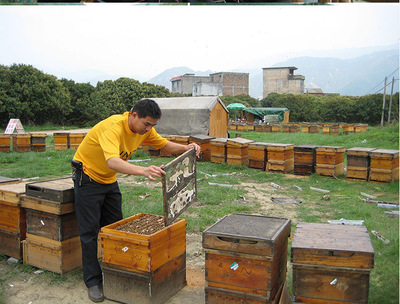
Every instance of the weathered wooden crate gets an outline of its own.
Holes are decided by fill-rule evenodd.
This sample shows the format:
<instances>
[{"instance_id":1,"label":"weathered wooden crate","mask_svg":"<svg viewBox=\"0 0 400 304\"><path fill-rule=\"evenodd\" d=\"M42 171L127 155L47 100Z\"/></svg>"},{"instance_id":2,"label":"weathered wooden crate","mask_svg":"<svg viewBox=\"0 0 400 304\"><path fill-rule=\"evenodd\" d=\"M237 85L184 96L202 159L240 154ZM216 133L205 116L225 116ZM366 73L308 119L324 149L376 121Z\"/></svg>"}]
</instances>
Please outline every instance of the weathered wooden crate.
<instances>
[{"instance_id":1,"label":"weathered wooden crate","mask_svg":"<svg viewBox=\"0 0 400 304\"><path fill-rule=\"evenodd\" d=\"M288 237L290 233L290 219L278 218L255 215L236 214L226 216L203 232L203 247L205 251L206 283L206 303L229 303L227 299L236 299L240 302L247 303L258 303L257 300L263 303L271 303L275 297L281 284L286 281L286 272ZM245 302L246 299L251 299L256 302Z\"/></svg>"},{"instance_id":2,"label":"weathered wooden crate","mask_svg":"<svg viewBox=\"0 0 400 304\"><path fill-rule=\"evenodd\" d=\"M365 180L369 180L370 160L370 153L376 149L374 148L355 147L346 150L347 162L347 178L352 178Z\"/></svg>"},{"instance_id":3,"label":"weathered wooden crate","mask_svg":"<svg viewBox=\"0 0 400 304\"><path fill-rule=\"evenodd\" d=\"M140 213L109 225L102 228L99 234L101 241L103 255L102 260L109 265L115 265L121 269L129 271L145 271L150 272L154 271L163 265L177 257L186 251L186 220L180 218L174 223L150 235L146 235L118 230L116 228L141 217L147 214Z\"/></svg>"},{"instance_id":4,"label":"weathered wooden crate","mask_svg":"<svg viewBox=\"0 0 400 304\"><path fill-rule=\"evenodd\" d=\"M290 125L289 129L289 133L295 133L300 132L300 125L298 124L292 124L294 125Z\"/></svg>"},{"instance_id":5,"label":"weathered wooden crate","mask_svg":"<svg viewBox=\"0 0 400 304\"><path fill-rule=\"evenodd\" d=\"M31 150L37 152L44 152L46 149L46 139L47 135L46 134L38 133L31 133Z\"/></svg>"},{"instance_id":6,"label":"weathered wooden crate","mask_svg":"<svg viewBox=\"0 0 400 304\"><path fill-rule=\"evenodd\" d=\"M68 213L59 215L46 212L39 211L31 209L26 209L26 221L27 233L39 236L57 241L63 241L75 237L79 235L77 221L75 212Z\"/></svg>"},{"instance_id":7,"label":"weathered wooden crate","mask_svg":"<svg viewBox=\"0 0 400 304\"><path fill-rule=\"evenodd\" d=\"M232 138L234 139L229 138L227 141L227 164L232 165L248 165L248 161L249 157L248 152L248 145L255 141L242 138Z\"/></svg>"},{"instance_id":8,"label":"weathered wooden crate","mask_svg":"<svg viewBox=\"0 0 400 304\"><path fill-rule=\"evenodd\" d=\"M106 263L102 265L103 275L103 288L104 294L107 299L124 303L156 304L160 304L164 303L186 285L186 251L155 270L150 272L132 272L116 268L115 265L108 267Z\"/></svg>"},{"instance_id":9,"label":"weathered wooden crate","mask_svg":"<svg viewBox=\"0 0 400 304\"><path fill-rule=\"evenodd\" d=\"M80 144L83 140L87 133L70 133L69 136L69 148L76 151Z\"/></svg>"},{"instance_id":10,"label":"weathered wooden crate","mask_svg":"<svg viewBox=\"0 0 400 304\"><path fill-rule=\"evenodd\" d=\"M274 171L284 173L291 172L294 168L294 144L290 144L270 143L267 148L267 164L266 171Z\"/></svg>"},{"instance_id":11,"label":"weathered wooden crate","mask_svg":"<svg viewBox=\"0 0 400 304\"><path fill-rule=\"evenodd\" d=\"M264 130L263 131L267 133L271 133L272 131L272 126L268 124L264 126Z\"/></svg>"},{"instance_id":12,"label":"weathered wooden crate","mask_svg":"<svg viewBox=\"0 0 400 304\"><path fill-rule=\"evenodd\" d=\"M26 195L32 197L45 199L61 203L66 203L74 201L74 184L71 178L67 177L68 178L63 178L43 181L30 183L26 185Z\"/></svg>"},{"instance_id":13,"label":"weathered wooden crate","mask_svg":"<svg viewBox=\"0 0 400 304\"><path fill-rule=\"evenodd\" d=\"M254 125L254 131L257 132L264 132L265 124L258 124Z\"/></svg>"},{"instance_id":14,"label":"weathered wooden crate","mask_svg":"<svg viewBox=\"0 0 400 304\"><path fill-rule=\"evenodd\" d=\"M271 145L269 143L261 142L254 142L249 144L248 149L249 157L249 161L248 166L251 168L260 169L265 171L266 170L267 158L267 149L268 145Z\"/></svg>"},{"instance_id":15,"label":"weathered wooden crate","mask_svg":"<svg viewBox=\"0 0 400 304\"><path fill-rule=\"evenodd\" d=\"M20 152L24 152L31 151L31 135L29 134L16 134L12 136L12 139L13 151Z\"/></svg>"},{"instance_id":16,"label":"weathered wooden crate","mask_svg":"<svg viewBox=\"0 0 400 304\"><path fill-rule=\"evenodd\" d=\"M214 137L206 135L193 135L189 137L189 142L192 143L192 142L198 144L201 148L201 150L200 157L196 160L201 161L209 161L211 157L211 145L210 141L216 137Z\"/></svg>"},{"instance_id":17,"label":"weathered wooden crate","mask_svg":"<svg viewBox=\"0 0 400 304\"><path fill-rule=\"evenodd\" d=\"M330 176L338 176L344 174L344 160L346 148L338 146L320 146L316 148L316 173L321 175Z\"/></svg>"},{"instance_id":18,"label":"weathered wooden crate","mask_svg":"<svg viewBox=\"0 0 400 304\"><path fill-rule=\"evenodd\" d=\"M25 264L40 268L63 275L81 267L82 263L82 256L80 240L79 236L62 241L57 241L43 237L27 233L26 239L23 242L23 260Z\"/></svg>"},{"instance_id":19,"label":"weathered wooden crate","mask_svg":"<svg viewBox=\"0 0 400 304\"><path fill-rule=\"evenodd\" d=\"M304 175L309 175L315 172L316 158L316 149L319 145L297 145L299 146L294 146L294 172L295 174Z\"/></svg>"},{"instance_id":20,"label":"weathered wooden crate","mask_svg":"<svg viewBox=\"0 0 400 304\"><path fill-rule=\"evenodd\" d=\"M368 303L369 276L374 264L374 251L366 226L337 225L310 223L298 223L295 232L291 249L291 261L293 265L293 290L294 300L304 303Z\"/></svg>"},{"instance_id":21,"label":"weathered wooden crate","mask_svg":"<svg viewBox=\"0 0 400 304\"><path fill-rule=\"evenodd\" d=\"M65 150L69 148L70 146L70 133L68 132L57 132L53 134L54 138L54 150L56 151Z\"/></svg>"},{"instance_id":22,"label":"weathered wooden crate","mask_svg":"<svg viewBox=\"0 0 400 304\"><path fill-rule=\"evenodd\" d=\"M227 157L227 142L228 138L215 138L210 141L211 149L211 162L214 163L226 163Z\"/></svg>"},{"instance_id":23,"label":"weathered wooden crate","mask_svg":"<svg viewBox=\"0 0 400 304\"><path fill-rule=\"evenodd\" d=\"M381 149L377 149L370 152L370 180L374 181L385 182L390 182L399 180L399 150Z\"/></svg>"},{"instance_id":24,"label":"weathered wooden crate","mask_svg":"<svg viewBox=\"0 0 400 304\"><path fill-rule=\"evenodd\" d=\"M0 152L10 152L11 150L11 135L5 134L0 134Z\"/></svg>"}]
</instances>

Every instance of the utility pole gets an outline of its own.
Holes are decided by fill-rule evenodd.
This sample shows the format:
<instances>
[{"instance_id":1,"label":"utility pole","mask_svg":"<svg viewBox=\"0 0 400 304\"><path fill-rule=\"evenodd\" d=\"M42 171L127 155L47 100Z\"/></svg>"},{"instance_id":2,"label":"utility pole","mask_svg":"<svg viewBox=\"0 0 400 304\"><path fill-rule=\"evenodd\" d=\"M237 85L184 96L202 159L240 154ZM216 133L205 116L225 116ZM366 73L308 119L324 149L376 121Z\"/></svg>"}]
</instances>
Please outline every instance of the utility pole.
<instances>
[{"instance_id":1,"label":"utility pole","mask_svg":"<svg viewBox=\"0 0 400 304\"><path fill-rule=\"evenodd\" d=\"M384 123L384 113L385 105L386 91L387 81L387 77L385 77L384 87L383 102L382 112L381 123L381 127L383 127Z\"/></svg>"},{"instance_id":2,"label":"utility pole","mask_svg":"<svg viewBox=\"0 0 400 304\"><path fill-rule=\"evenodd\" d=\"M392 83L391 91L390 102L389 106L388 119L388 124L390 124L391 120L391 110L393 97L394 85L395 79L393 76Z\"/></svg>"}]
</instances>

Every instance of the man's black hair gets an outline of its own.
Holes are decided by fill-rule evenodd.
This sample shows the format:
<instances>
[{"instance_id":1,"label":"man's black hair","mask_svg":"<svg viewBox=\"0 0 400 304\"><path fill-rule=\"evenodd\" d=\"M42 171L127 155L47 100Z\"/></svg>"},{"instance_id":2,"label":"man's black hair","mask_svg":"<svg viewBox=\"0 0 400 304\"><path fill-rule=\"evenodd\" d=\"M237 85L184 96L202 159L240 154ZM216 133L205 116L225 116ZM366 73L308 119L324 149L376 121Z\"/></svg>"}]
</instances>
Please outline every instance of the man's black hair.
<instances>
[{"instance_id":1,"label":"man's black hair","mask_svg":"<svg viewBox=\"0 0 400 304\"><path fill-rule=\"evenodd\" d=\"M147 116L149 116L155 119L160 119L161 117L161 110L157 103L154 100L150 99L142 99L137 102L132 108L130 112L132 113L134 112L138 113L138 117L140 118L144 118Z\"/></svg>"}]
</instances>

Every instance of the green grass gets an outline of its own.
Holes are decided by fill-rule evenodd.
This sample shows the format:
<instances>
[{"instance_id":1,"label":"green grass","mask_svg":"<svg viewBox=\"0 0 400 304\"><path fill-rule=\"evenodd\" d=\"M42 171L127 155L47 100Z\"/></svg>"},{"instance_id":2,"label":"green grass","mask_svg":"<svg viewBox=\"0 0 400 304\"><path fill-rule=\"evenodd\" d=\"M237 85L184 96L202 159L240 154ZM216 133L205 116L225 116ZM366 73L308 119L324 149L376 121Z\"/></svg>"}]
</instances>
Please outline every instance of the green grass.
<instances>
[{"instance_id":1,"label":"green grass","mask_svg":"<svg viewBox=\"0 0 400 304\"><path fill-rule=\"evenodd\" d=\"M246 166L230 166L226 164L215 164L208 162L197 162L198 198L180 217L187 219L187 231L200 233L220 218L231 213L260 214L262 205L256 200L243 201L243 197L248 197L248 190L239 186L242 182L263 185L258 192L262 196L272 196L270 188L271 181L282 187L272 193L281 196L294 196L303 203L285 208L270 208L264 215L286 217L289 211L295 213L292 223L292 230L288 251L288 258L290 262L290 246L296 226L295 222L325 223L329 220L337 220L343 218L350 220L363 220L369 232L375 230L389 240L391 244L385 245L370 233L371 240L375 251L373 267L370 278L369 304L392 304L399 303L399 218L390 218L383 214L387 210L362 200L361 192L376 196L379 200L399 202L399 182L382 183L348 180L343 176L336 178L325 177L315 174L302 178L288 174L271 173L247 168ZM362 147L398 149L399 141L398 126L383 128L371 126L368 132L348 135L332 136L320 134L242 132L242 137L258 141L300 144L311 144L352 147ZM54 151L52 138L48 136L47 140L48 148L46 152L0 153L0 175L15 178L26 178L38 176L42 179L53 178L67 175L71 173L70 161L74 154L72 150ZM131 177L119 176L120 186L123 197L123 215L127 217L138 213L163 214L161 182L150 182L142 177ZM7 302L3 286L16 277L22 277L33 272L35 268L19 264L6 273L0 269L0 304ZM67 280L82 279L79 270L75 275L64 277L46 271L39 279L54 284L62 284ZM151 158L150 162L140 163L145 166L152 164L159 165L168 163L173 158L158 158L150 157L147 152L137 151L132 158L143 159ZM323 193L311 190L310 186L329 190L329 200L323 200ZM232 185L231 188L209 185L209 182ZM292 273L288 271L287 280L290 291L292 283ZM0 255L0 263L5 261L5 257ZM301 192L296 189L295 185L303 188Z\"/></svg>"}]
</instances>

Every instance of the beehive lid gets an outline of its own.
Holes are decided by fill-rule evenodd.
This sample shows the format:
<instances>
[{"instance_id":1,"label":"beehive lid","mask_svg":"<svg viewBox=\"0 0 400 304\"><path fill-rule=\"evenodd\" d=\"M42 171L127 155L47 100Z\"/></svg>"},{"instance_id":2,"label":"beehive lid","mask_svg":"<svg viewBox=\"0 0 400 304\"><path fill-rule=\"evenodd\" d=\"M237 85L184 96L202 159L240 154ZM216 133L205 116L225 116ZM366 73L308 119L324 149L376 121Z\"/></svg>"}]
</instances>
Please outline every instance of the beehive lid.
<instances>
[{"instance_id":1,"label":"beehive lid","mask_svg":"<svg viewBox=\"0 0 400 304\"><path fill-rule=\"evenodd\" d=\"M251 143L255 141L243 138L232 138L234 139L229 139L228 138L227 143L230 143L238 145L249 145L247 144Z\"/></svg>"},{"instance_id":2,"label":"beehive lid","mask_svg":"<svg viewBox=\"0 0 400 304\"><path fill-rule=\"evenodd\" d=\"M197 196L196 169L196 157L195 150L191 149L178 157L163 167L166 174L162 176L163 197L164 209L164 221L166 226L170 225L190 204L196 200Z\"/></svg>"},{"instance_id":3,"label":"beehive lid","mask_svg":"<svg viewBox=\"0 0 400 304\"><path fill-rule=\"evenodd\" d=\"M11 183L15 183L19 181L20 180L16 178L12 178L4 177L0 176L0 185L9 184Z\"/></svg>"},{"instance_id":4,"label":"beehive lid","mask_svg":"<svg viewBox=\"0 0 400 304\"><path fill-rule=\"evenodd\" d=\"M20 203L21 196L25 193L26 182L19 182L21 183L17 183L0 185L0 200L3 201L19 205Z\"/></svg>"},{"instance_id":5,"label":"beehive lid","mask_svg":"<svg viewBox=\"0 0 400 304\"><path fill-rule=\"evenodd\" d=\"M56 179L30 183L26 185L26 195L29 196L45 199L62 203L74 202L74 184L71 177Z\"/></svg>"},{"instance_id":6,"label":"beehive lid","mask_svg":"<svg viewBox=\"0 0 400 304\"><path fill-rule=\"evenodd\" d=\"M226 143L228 139L229 138L215 138L210 141L212 143Z\"/></svg>"},{"instance_id":7,"label":"beehive lid","mask_svg":"<svg viewBox=\"0 0 400 304\"><path fill-rule=\"evenodd\" d=\"M251 142L253 143L249 143L249 147L256 148L265 148L270 145L272 145L271 143L261 142Z\"/></svg>"},{"instance_id":8,"label":"beehive lid","mask_svg":"<svg viewBox=\"0 0 400 304\"><path fill-rule=\"evenodd\" d=\"M376 150L375 148L358 147L352 147L354 148L347 149L346 152L370 152Z\"/></svg>"},{"instance_id":9,"label":"beehive lid","mask_svg":"<svg viewBox=\"0 0 400 304\"><path fill-rule=\"evenodd\" d=\"M232 214L225 217L204 231L207 234L215 234L235 237L245 239L257 239L273 241L283 228L290 220L283 218L269 217L265 216L241 214Z\"/></svg>"},{"instance_id":10,"label":"beehive lid","mask_svg":"<svg viewBox=\"0 0 400 304\"><path fill-rule=\"evenodd\" d=\"M294 147L294 151L307 151L314 150L318 147L320 146L318 145L309 145L306 144L302 145L297 145Z\"/></svg>"},{"instance_id":11,"label":"beehive lid","mask_svg":"<svg viewBox=\"0 0 400 304\"><path fill-rule=\"evenodd\" d=\"M335 225L316 223L298 223L295 232L291 248L292 252L292 262L297 263L318 265L325 265L342 267L363 268L372 268L373 262L374 251L366 226L339 225Z\"/></svg>"},{"instance_id":12,"label":"beehive lid","mask_svg":"<svg viewBox=\"0 0 400 304\"><path fill-rule=\"evenodd\" d=\"M317 153L318 152L343 152L347 149L345 147L341 146L320 146L316 148Z\"/></svg>"},{"instance_id":13,"label":"beehive lid","mask_svg":"<svg viewBox=\"0 0 400 304\"><path fill-rule=\"evenodd\" d=\"M215 137L210 136L206 135L202 135L200 134L198 135L192 135L188 138L191 140L196 140L205 141L209 140L208 141L215 138Z\"/></svg>"},{"instance_id":14,"label":"beehive lid","mask_svg":"<svg viewBox=\"0 0 400 304\"><path fill-rule=\"evenodd\" d=\"M377 150L372 151L370 155L376 157L382 157L387 158L385 157L394 158L398 158L399 156L399 152L398 150L382 149L375 149Z\"/></svg>"}]
</instances>

